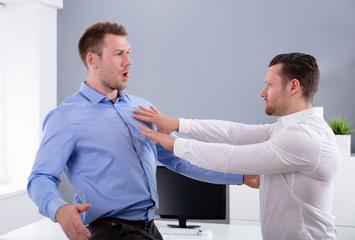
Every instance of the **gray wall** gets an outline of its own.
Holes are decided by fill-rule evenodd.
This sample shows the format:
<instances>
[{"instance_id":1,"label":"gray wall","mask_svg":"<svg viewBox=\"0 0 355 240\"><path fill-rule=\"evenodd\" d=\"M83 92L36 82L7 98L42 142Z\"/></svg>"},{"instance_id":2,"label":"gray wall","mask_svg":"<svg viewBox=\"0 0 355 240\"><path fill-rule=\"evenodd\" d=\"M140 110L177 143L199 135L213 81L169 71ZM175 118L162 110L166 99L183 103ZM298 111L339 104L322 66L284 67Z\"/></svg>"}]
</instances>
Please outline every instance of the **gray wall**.
<instances>
[{"instance_id":1,"label":"gray wall","mask_svg":"<svg viewBox=\"0 0 355 240\"><path fill-rule=\"evenodd\" d=\"M58 103L78 90L81 82L86 79L86 71L81 62L77 52L77 42L83 30L87 25L103 20L115 21L124 25L130 33L128 37L132 50L133 64L127 91L131 94L143 97L150 101L164 114L176 117L221 119L249 123L267 123L274 122L276 118L266 116L264 112L264 103L259 94L263 88L268 63L276 54L297 51L312 54L317 58L321 73L320 88L315 100L315 105L325 107L325 117L348 116L355 123L355 0L323 1L306 0L290 1L276 0L262 1L212 0L132 0L128 1L116 0L64 0L64 8L58 12ZM353 134L352 151L355 152L355 139Z\"/></svg>"}]
</instances>

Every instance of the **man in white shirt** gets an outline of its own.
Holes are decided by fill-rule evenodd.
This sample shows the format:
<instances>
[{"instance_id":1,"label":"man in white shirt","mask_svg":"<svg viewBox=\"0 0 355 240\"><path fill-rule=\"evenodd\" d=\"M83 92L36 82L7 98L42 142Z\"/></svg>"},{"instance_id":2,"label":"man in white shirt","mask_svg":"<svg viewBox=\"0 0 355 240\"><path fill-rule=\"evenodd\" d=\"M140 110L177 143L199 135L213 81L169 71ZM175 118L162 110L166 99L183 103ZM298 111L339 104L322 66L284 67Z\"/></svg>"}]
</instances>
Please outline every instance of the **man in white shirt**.
<instances>
[{"instance_id":1,"label":"man in white shirt","mask_svg":"<svg viewBox=\"0 0 355 240\"><path fill-rule=\"evenodd\" d=\"M336 232L331 211L333 192L333 183L338 165L338 155L334 135L323 116L323 109L313 107L313 99L318 89L319 79L319 70L315 58L307 54L299 53L278 54L270 63L265 80L266 85L260 95L265 101L265 111L267 115L280 116L275 124L255 125L249 125L238 123L214 120L193 120L169 118L162 115L154 108L149 109L142 107L134 112L137 119L156 124L159 129L159 133L142 126L143 134L152 138L154 144L158 142L164 147L173 151L175 155L189 161L193 164L209 169L224 172L246 174L260 174L260 217L263 239L273 240L284 239L336 239ZM186 139L169 136L172 131L178 131L196 139Z\"/></svg>"}]
</instances>

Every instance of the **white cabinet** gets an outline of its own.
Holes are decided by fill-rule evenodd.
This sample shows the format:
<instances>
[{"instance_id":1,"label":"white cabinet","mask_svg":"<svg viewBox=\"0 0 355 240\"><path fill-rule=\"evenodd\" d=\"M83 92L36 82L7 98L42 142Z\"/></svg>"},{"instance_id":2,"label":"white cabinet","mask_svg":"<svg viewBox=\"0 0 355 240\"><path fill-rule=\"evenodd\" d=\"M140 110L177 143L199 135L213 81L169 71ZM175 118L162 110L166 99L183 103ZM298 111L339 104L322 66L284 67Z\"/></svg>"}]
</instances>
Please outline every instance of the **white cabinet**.
<instances>
[{"instance_id":1,"label":"white cabinet","mask_svg":"<svg viewBox=\"0 0 355 240\"><path fill-rule=\"evenodd\" d=\"M333 206L332 213L336 216L335 223L338 226L344 226L355 227L355 154L349 157L340 157L340 163L338 172L335 180ZM258 190L250 188L246 186L230 186L230 217L231 223L237 223L241 221L259 221L259 194Z\"/></svg>"},{"instance_id":2,"label":"white cabinet","mask_svg":"<svg viewBox=\"0 0 355 240\"><path fill-rule=\"evenodd\" d=\"M241 221L259 221L259 189L254 189L243 185L241 186L230 186L230 217L231 223L238 223Z\"/></svg>"},{"instance_id":3,"label":"white cabinet","mask_svg":"<svg viewBox=\"0 0 355 240\"><path fill-rule=\"evenodd\" d=\"M339 169L335 180L333 206L332 213L336 216L335 223L338 226L348 226L355 227L355 154L350 157L341 157L340 162Z\"/></svg>"}]
</instances>

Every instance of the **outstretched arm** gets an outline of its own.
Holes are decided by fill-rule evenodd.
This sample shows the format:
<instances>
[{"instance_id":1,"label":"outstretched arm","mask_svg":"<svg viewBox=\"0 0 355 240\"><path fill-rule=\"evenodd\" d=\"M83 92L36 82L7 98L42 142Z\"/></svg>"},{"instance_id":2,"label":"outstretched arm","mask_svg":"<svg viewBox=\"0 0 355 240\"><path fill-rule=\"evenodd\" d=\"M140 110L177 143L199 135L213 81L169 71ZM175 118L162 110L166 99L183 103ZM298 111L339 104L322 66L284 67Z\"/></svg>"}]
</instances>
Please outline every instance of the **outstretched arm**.
<instances>
[{"instance_id":1,"label":"outstretched arm","mask_svg":"<svg viewBox=\"0 0 355 240\"><path fill-rule=\"evenodd\" d=\"M197 166L192 164L186 160L176 157L172 151L167 150L159 144L157 145L158 155L158 161L170 169L176 172L197 180L207 182L218 184L240 185L244 184L252 188L259 188L259 175L251 175L233 174L218 172L201 168Z\"/></svg>"},{"instance_id":2,"label":"outstretched arm","mask_svg":"<svg viewBox=\"0 0 355 240\"><path fill-rule=\"evenodd\" d=\"M156 132L150 128L139 125L138 127L141 129L143 134L153 139L153 143L158 143L162 146L168 150L173 151L174 149L174 145L176 138L177 137L169 136L169 135ZM248 186L252 188L259 188L260 182L260 176L258 175L244 175L244 178L243 183Z\"/></svg>"},{"instance_id":3,"label":"outstretched arm","mask_svg":"<svg viewBox=\"0 0 355 240\"><path fill-rule=\"evenodd\" d=\"M270 125L251 125L219 120L180 119L167 117L161 114L151 105L150 109L140 106L139 105L140 110L134 110L134 117L140 121L152 123L156 125L159 131L157 132L169 134L174 131L176 131L190 136L198 140L206 142L222 143L234 145L241 145L259 143L268 140L271 133Z\"/></svg>"},{"instance_id":4,"label":"outstretched arm","mask_svg":"<svg viewBox=\"0 0 355 240\"><path fill-rule=\"evenodd\" d=\"M186 160L180 158L175 156L173 152L166 149L159 144L157 144L158 161L171 170L178 173L186 176L190 178L205 182L217 184L240 185L244 184L243 183L244 176L240 174L233 174L223 173L205 169L192 164Z\"/></svg>"}]
</instances>

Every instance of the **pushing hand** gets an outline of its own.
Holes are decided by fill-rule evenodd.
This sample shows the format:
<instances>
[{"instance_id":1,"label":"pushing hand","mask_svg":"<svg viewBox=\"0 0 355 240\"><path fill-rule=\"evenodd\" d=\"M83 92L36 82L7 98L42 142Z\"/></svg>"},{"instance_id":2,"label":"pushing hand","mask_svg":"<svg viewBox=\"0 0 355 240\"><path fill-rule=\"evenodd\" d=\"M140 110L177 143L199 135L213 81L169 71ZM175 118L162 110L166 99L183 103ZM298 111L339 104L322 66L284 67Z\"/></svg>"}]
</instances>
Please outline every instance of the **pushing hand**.
<instances>
[{"instance_id":1,"label":"pushing hand","mask_svg":"<svg viewBox=\"0 0 355 240\"><path fill-rule=\"evenodd\" d=\"M140 125L137 126L142 130L142 134L148 137L153 139L153 144L160 143L165 149L173 151L174 149L174 143L176 139L176 137L168 136L170 135L160 133L153 130L147 127Z\"/></svg>"},{"instance_id":2,"label":"pushing hand","mask_svg":"<svg viewBox=\"0 0 355 240\"><path fill-rule=\"evenodd\" d=\"M161 133L168 134L168 135L174 131L178 131L179 127L179 119L175 119L173 118L167 117L159 113L157 109L150 105L150 109L147 108L143 106L139 106L140 110L134 110L135 115L133 116L140 121L152 123L156 125L158 129L158 132Z\"/></svg>"}]
</instances>

